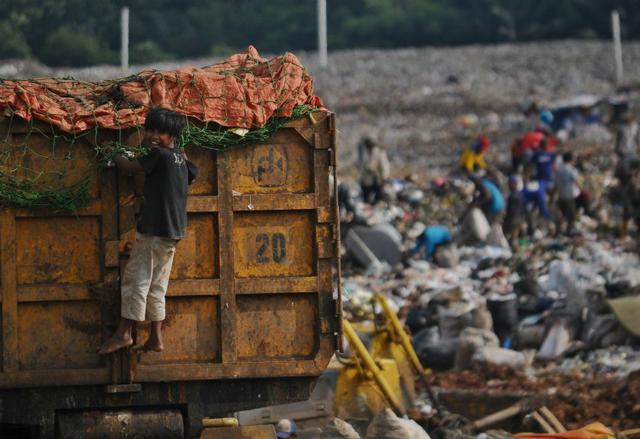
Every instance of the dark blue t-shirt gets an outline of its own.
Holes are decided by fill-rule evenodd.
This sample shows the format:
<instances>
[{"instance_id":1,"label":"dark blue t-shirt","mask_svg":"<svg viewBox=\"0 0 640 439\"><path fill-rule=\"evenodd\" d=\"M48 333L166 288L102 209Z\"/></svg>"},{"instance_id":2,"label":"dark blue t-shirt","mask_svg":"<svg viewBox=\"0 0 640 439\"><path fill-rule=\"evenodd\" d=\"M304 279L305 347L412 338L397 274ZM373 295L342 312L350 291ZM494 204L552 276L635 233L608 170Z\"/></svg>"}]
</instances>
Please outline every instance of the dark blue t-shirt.
<instances>
[{"instance_id":1,"label":"dark blue t-shirt","mask_svg":"<svg viewBox=\"0 0 640 439\"><path fill-rule=\"evenodd\" d=\"M534 154L533 159L532 159L536 166L536 179L542 181L547 182L551 182L553 179L553 168L556 157L556 154L551 152L545 151L539 151Z\"/></svg>"},{"instance_id":2,"label":"dark blue t-shirt","mask_svg":"<svg viewBox=\"0 0 640 439\"><path fill-rule=\"evenodd\" d=\"M187 187L195 177L198 171L195 165L188 161L176 149L160 148L152 148L150 152L137 160L145 170L144 198L140 216L137 226L137 231L143 234L175 239L181 239L185 237L187 221L186 205L187 195Z\"/></svg>"}]
</instances>

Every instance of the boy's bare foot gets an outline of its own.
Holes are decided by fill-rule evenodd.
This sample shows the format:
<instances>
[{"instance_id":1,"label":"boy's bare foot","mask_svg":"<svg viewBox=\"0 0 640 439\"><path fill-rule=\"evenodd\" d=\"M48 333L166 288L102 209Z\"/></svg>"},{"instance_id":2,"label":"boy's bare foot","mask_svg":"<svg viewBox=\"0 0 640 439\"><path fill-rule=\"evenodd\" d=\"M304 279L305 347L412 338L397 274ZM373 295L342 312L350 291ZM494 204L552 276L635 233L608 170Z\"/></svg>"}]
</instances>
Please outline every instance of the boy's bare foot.
<instances>
[{"instance_id":1,"label":"boy's bare foot","mask_svg":"<svg viewBox=\"0 0 640 439\"><path fill-rule=\"evenodd\" d=\"M155 340L149 339L143 344L137 345L132 348L135 350L137 350L145 352L153 351L154 352L162 352L164 348L163 344L159 340Z\"/></svg>"},{"instance_id":2,"label":"boy's bare foot","mask_svg":"<svg viewBox=\"0 0 640 439\"><path fill-rule=\"evenodd\" d=\"M132 337L119 337L114 335L104 343L98 351L98 354L103 355L112 353L122 348L131 346L133 343Z\"/></svg>"}]
</instances>

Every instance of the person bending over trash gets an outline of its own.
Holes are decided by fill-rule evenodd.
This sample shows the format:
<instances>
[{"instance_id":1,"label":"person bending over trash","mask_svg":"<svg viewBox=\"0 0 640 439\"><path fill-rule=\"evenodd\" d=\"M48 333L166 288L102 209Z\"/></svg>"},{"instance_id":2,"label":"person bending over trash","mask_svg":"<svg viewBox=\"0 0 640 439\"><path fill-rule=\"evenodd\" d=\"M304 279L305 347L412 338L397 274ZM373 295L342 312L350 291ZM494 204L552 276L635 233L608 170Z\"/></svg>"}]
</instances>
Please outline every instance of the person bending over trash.
<instances>
[{"instance_id":1,"label":"person bending over trash","mask_svg":"<svg viewBox=\"0 0 640 439\"><path fill-rule=\"evenodd\" d=\"M476 171L476 175L472 179L476 192L473 204L481 209L490 225L497 223L505 208L505 202L503 194L496 183L486 176L477 174L477 168Z\"/></svg>"},{"instance_id":2,"label":"person bending over trash","mask_svg":"<svg viewBox=\"0 0 640 439\"><path fill-rule=\"evenodd\" d=\"M470 147L465 148L461 154L458 163L460 168L468 174L470 174L476 169L486 169L487 165L484 157L490 146L490 141L487 136L483 135L477 139L477 141Z\"/></svg>"},{"instance_id":3,"label":"person bending over trash","mask_svg":"<svg viewBox=\"0 0 640 439\"><path fill-rule=\"evenodd\" d=\"M439 246L448 244L452 242L452 238L451 234L446 226L438 225L433 225L425 228L424 232L420 234L416 240L416 244L411 252L411 256L418 254L423 247L425 248L424 255L426 261L433 261L436 250Z\"/></svg>"},{"instance_id":4,"label":"person bending over trash","mask_svg":"<svg viewBox=\"0 0 640 439\"><path fill-rule=\"evenodd\" d=\"M163 350L161 329L165 314L165 296L169 281L176 245L185 235L187 223L186 205L187 189L197 174L197 168L188 160L185 151L177 151L175 143L185 124L184 116L166 109L156 108L149 111L145 121L145 140L150 148L150 152L134 161L118 155L112 159L118 168L126 173L145 173L144 199L137 227L136 241L123 275L121 291L121 320L115 333L99 349L99 354L108 354L133 344L132 331L134 324L147 319L151 321L151 333L148 340L135 348L159 352Z\"/></svg>"}]
</instances>

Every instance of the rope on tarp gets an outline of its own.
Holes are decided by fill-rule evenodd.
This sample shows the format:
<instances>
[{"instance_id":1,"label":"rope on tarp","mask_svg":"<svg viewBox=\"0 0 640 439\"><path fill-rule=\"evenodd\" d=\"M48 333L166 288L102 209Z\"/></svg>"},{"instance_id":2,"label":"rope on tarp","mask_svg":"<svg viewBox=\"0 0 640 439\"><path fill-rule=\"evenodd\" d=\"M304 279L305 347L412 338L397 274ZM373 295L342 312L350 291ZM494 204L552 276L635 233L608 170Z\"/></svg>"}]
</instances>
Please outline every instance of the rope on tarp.
<instances>
[{"instance_id":1,"label":"rope on tarp","mask_svg":"<svg viewBox=\"0 0 640 439\"><path fill-rule=\"evenodd\" d=\"M127 146L121 138L107 142L100 141L97 126L82 133L72 134L62 132L52 125L45 130L40 123L29 122L27 129L17 133L11 132L19 117L5 109L7 132L0 140L0 205L31 210L47 209L56 212L75 212L92 202L91 190L101 169L108 167L115 155L124 155L133 160L149 151L144 145L133 147ZM294 107L291 117L271 117L263 127L249 129L227 128L211 123L200 124L188 121L176 146L180 149L190 146L219 151L223 151L266 140L290 121L298 119L315 110L311 105L304 104ZM76 147L80 141L90 144L93 151ZM40 139L47 143L49 152L45 153L34 145L42 146ZM90 168L84 173L78 172L81 166ZM79 167L78 161L86 162ZM123 134L120 129L118 138Z\"/></svg>"}]
</instances>

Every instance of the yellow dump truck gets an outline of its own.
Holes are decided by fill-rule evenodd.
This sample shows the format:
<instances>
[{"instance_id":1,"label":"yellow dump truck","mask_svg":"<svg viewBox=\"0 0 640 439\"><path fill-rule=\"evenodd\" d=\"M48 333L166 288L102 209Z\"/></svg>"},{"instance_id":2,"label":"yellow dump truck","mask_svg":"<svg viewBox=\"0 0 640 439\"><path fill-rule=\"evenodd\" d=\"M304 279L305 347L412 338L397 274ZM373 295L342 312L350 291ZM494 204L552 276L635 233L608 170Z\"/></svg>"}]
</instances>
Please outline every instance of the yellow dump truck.
<instances>
[{"instance_id":1,"label":"yellow dump truck","mask_svg":"<svg viewBox=\"0 0 640 439\"><path fill-rule=\"evenodd\" d=\"M220 152L187 145L188 156L199 168L200 176L188 191L188 234L178 245L167 297L164 352L138 353L125 349L104 357L95 352L113 330L119 319L120 280L135 234L135 218L142 190L142 177L124 176L114 168L102 168L88 187L91 203L73 212L3 206L0 212L1 365L0 372L0 422L5 432L38 433L43 437L127 437L123 432L136 431L135 437L198 437L203 417L221 417L238 410L306 399L337 348L341 335L340 299L337 278L339 229L332 177L336 166L335 117L329 111L315 111L290 121L266 140ZM42 159L51 156L51 125L0 116L0 153L13 155L6 160L47 176L55 169L63 184L75 184L93 164L95 145L117 138L134 145L140 140L138 130L98 130L91 140L60 135L54 148L57 161ZM149 326L140 326L136 337L143 338Z\"/></svg>"}]
</instances>

